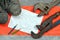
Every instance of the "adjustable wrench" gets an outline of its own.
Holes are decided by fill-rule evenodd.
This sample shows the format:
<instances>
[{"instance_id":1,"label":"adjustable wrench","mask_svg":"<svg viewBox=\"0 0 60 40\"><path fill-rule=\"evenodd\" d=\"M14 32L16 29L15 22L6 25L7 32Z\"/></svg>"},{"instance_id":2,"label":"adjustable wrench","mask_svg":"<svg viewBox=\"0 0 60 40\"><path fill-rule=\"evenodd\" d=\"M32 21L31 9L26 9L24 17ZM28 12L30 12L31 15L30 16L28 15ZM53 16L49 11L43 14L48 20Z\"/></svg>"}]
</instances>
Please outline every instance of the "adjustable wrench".
<instances>
[{"instance_id":1,"label":"adjustable wrench","mask_svg":"<svg viewBox=\"0 0 60 40\"><path fill-rule=\"evenodd\" d=\"M36 26L40 31L44 30L44 28L49 27L48 24L49 26L52 22L52 18L53 19L60 15L60 13L55 13L57 14L53 15L47 19L40 25ZM32 32L31 33L32 37L35 38L39 38L40 36L39 37L40 33L36 34ZM45 29L45 30L49 31L46 29Z\"/></svg>"},{"instance_id":2,"label":"adjustable wrench","mask_svg":"<svg viewBox=\"0 0 60 40\"><path fill-rule=\"evenodd\" d=\"M49 10L56 5L60 3L60 0L55 0L54 2L48 3L41 3L41 2L34 5L34 12L36 9L40 9L42 11L39 15L38 13L38 17L44 15L48 14Z\"/></svg>"},{"instance_id":3,"label":"adjustable wrench","mask_svg":"<svg viewBox=\"0 0 60 40\"><path fill-rule=\"evenodd\" d=\"M49 25L48 24L46 28L45 28L37 34L34 34L32 31L31 33L33 34L31 34L33 38L37 39L38 38L39 38L46 32L60 24L60 20L56 22L53 24L51 21Z\"/></svg>"}]
</instances>

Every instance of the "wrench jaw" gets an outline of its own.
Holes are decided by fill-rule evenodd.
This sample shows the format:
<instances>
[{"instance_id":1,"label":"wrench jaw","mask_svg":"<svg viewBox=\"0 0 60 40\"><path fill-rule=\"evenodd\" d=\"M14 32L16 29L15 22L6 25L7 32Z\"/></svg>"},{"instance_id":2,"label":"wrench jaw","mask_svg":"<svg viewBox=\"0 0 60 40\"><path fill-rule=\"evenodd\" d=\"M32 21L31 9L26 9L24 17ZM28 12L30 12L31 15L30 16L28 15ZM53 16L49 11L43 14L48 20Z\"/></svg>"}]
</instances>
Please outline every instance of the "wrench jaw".
<instances>
[{"instance_id":1,"label":"wrench jaw","mask_svg":"<svg viewBox=\"0 0 60 40\"><path fill-rule=\"evenodd\" d=\"M41 2L34 5L35 9L34 7L34 11L39 8L42 12L39 14L38 13L38 17L39 17L43 15L47 15L51 8L55 6L60 3L60 0L55 0L54 2L50 3L45 3Z\"/></svg>"},{"instance_id":2,"label":"wrench jaw","mask_svg":"<svg viewBox=\"0 0 60 40\"><path fill-rule=\"evenodd\" d=\"M35 33L31 31L31 36L35 39L37 39L41 37L39 34L35 34Z\"/></svg>"},{"instance_id":3,"label":"wrench jaw","mask_svg":"<svg viewBox=\"0 0 60 40\"><path fill-rule=\"evenodd\" d=\"M48 10L47 12L42 12L44 11L40 12L37 16L38 17L42 17L40 16L47 15L48 14Z\"/></svg>"},{"instance_id":4,"label":"wrench jaw","mask_svg":"<svg viewBox=\"0 0 60 40\"><path fill-rule=\"evenodd\" d=\"M40 31L41 26L40 28L40 25L36 25L36 26Z\"/></svg>"},{"instance_id":5,"label":"wrench jaw","mask_svg":"<svg viewBox=\"0 0 60 40\"><path fill-rule=\"evenodd\" d=\"M44 28L40 26L42 25L37 25L35 26L39 29L38 30L42 31L43 29Z\"/></svg>"},{"instance_id":6,"label":"wrench jaw","mask_svg":"<svg viewBox=\"0 0 60 40\"><path fill-rule=\"evenodd\" d=\"M38 17L45 15L48 13L49 9L48 11L49 7L48 8L49 4L47 3L43 3L41 2L34 5L34 11L38 9L40 9L42 11L39 15L38 13ZM46 10L47 12L45 12Z\"/></svg>"},{"instance_id":7,"label":"wrench jaw","mask_svg":"<svg viewBox=\"0 0 60 40\"><path fill-rule=\"evenodd\" d=\"M38 8L39 10L39 6L38 3L34 5L34 11L33 9L34 13Z\"/></svg>"},{"instance_id":8,"label":"wrench jaw","mask_svg":"<svg viewBox=\"0 0 60 40\"><path fill-rule=\"evenodd\" d=\"M34 11L33 9L34 13L37 9L40 9L40 7L39 3L38 3L34 5ZM39 17L43 15L44 15L43 12L40 13L36 16ZM42 11L42 10L41 9L41 11Z\"/></svg>"},{"instance_id":9,"label":"wrench jaw","mask_svg":"<svg viewBox=\"0 0 60 40\"><path fill-rule=\"evenodd\" d=\"M42 35L41 36L40 32L36 34L32 31L31 32L31 36L35 39L37 39L41 37ZM40 28L40 25L36 25L36 26L40 31L41 26Z\"/></svg>"},{"instance_id":10,"label":"wrench jaw","mask_svg":"<svg viewBox=\"0 0 60 40\"><path fill-rule=\"evenodd\" d=\"M40 17L46 14L42 12L38 14L37 17Z\"/></svg>"},{"instance_id":11,"label":"wrench jaw","mask_svg":"<svg viewBox=\"0 0 60 40\"><path fill-rule=\"evenodd\" d=\"M45 12L43 11L38 14L37 16L40 17L44 15L47 15L49 10L49 9Z\"/></svg>"}]
</instances>

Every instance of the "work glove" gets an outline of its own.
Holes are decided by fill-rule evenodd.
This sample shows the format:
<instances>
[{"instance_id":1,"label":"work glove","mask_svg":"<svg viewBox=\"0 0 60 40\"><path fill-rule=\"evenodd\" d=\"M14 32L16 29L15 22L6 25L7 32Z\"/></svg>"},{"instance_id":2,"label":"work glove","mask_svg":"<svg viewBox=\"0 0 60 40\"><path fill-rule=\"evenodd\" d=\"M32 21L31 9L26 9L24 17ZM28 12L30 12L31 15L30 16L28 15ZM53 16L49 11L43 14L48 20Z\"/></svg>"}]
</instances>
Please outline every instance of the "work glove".
<instances>
[{"instance_id":1,"label":"work glove","mask_svg":"<svg viewBox=\"0 0 60 40\"><path fill-rule=\"evenodd\" d=\"M17 16L20 14L21 10L19 0L10 0L9 4L8 2L9 6L8 7L10 8L8 9L12 15Z\"/></svg>"},{"instance_id":2,"label":"work glove","mask_svg":"<svg viewBox=\"0 0 60 40\"><path fill-rule=\"evenodd\" d=\"M7 22L8 20L8 15L0 6L0 23L3 24Z\"/></svg>"},{"instance_id":3,"label":"work glove","mask_svg":"<svg viewBox=\"0 0 60 40\"><path fill-rule=\"evenodd\" d=\"M0 5L5 11L9 12L13 15L16 16L20 14L21 10L19 0L0 0Z\"/></svg>"}]
</instances>

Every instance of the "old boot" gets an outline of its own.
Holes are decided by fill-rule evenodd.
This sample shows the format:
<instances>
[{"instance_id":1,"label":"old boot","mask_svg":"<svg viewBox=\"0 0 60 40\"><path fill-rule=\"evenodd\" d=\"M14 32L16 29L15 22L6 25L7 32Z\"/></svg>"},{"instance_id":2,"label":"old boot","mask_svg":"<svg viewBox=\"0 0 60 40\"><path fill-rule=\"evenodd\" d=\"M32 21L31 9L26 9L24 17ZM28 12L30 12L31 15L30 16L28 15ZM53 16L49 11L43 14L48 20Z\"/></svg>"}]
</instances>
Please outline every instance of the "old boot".
<instances>
[{"instance_id":1,"label":"old boot","mask_svg":"<svg viewBox=\"0 0 60 40\"><path fill-rule=\"evenodd\" d=\"M2 9L0 6L0 24L3 24L7 22L8 20L8 14L3 10Z\"/></svg>"},{"instance_id":2,"label":"old boot","mask_svg":"<svg viewBox=\"0 0 60 40\"><path fill-rule=\"evenodd\" d=\"M12 15L16 16L20 14L21 12L21 10L19 0L10 0L9 7L9 9Z\"/></svg>"}]
</instances>

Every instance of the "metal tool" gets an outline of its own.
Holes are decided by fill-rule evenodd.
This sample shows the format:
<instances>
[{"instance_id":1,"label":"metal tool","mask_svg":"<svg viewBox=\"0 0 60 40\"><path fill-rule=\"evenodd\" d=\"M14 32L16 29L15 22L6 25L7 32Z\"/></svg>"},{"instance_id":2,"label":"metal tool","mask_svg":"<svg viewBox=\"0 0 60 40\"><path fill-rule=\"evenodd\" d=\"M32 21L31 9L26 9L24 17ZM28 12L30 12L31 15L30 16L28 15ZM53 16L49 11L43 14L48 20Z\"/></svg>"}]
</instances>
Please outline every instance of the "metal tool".
<instances>
[{"instance_id":1,"label":"metal tool","mask_svg":"<svg viewBox=\"0 0 60 40\"><path fill-rule=\"evenodd\" d=\"M45 28L37 34L34 34L32 31L31 33L33 34L31 34L33 38L37 39L38 38L39 38L46 32L60 24L60 20L56 22L53 24L51 21L49 25L48 24L46 28Z\"/></svg>"},{"instance_id":2,"label":"metal tool","mask_svg":"<svg viewBox=\"0 0 60 40\"><path fill-rule=\"evenodd\" d=\"M41 25L36 25L36 26L40 31L44 29L51 21L52 23L52 20L60 15L60 13L55 13L55 14L51 16L41 23Z\"/></svg>"},{"instance_id":3,"label":"metal tool","mask_svg":"<svg viewBox=\"0 0 60 40\"><path fill-rule=\"evenodd\" d=\"M41 3L41 2L34 5L34 12L36 9L40 9L42 11L39 15L38 13L38 17L44 15L48 14L49 10L56 5L60 3L60 0L56 0L50 3Z\"/></svg>"},{"instance_id":4,"label":"metal tool","mask_svg":"<svg viewBox=\"0 0 60 40\"><path fill-rule=\"evenodd\" d=\"M53 19L60 15L60 13L57 13L53 15L44 21L41 25L36 26L41 32L38 33L38 34L35 34L34 32L31 32L31 34L33 38L36 38L36 39L43 35L42 34L44 34L45 30L48 31L49 28L51 29L52 27L50 28L50 26L52 26L53 25L52 20ZM49 25L51 25L49 26ZM41 33L43 33L41 34ZM55 25L55 24L54 24Z\"/></svg>"},{"instance_id":5,"label":"metal tool","mask_svg":"<svg viewBox=\"0 0 60 40\"><path fill-rule=\"evenodd\" d=\"M8 35L12 33L11 32L15 29L17 25L15 25L14 28L12 28L10 32L9 31Z\"/></svg>"}]
</instances>

